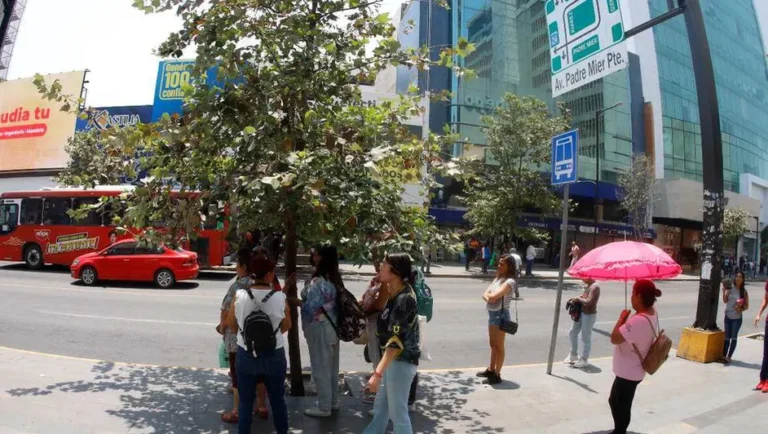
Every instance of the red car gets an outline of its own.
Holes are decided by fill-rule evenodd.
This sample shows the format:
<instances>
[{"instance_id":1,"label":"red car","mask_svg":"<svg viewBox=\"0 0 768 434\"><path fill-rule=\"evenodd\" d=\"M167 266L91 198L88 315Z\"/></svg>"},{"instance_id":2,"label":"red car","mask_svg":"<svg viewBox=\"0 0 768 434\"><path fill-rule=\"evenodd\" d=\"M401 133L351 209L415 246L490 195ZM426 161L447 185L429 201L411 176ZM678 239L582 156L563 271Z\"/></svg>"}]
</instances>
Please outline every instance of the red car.
<instances>
[{"instance_id":1,"label":"red car","mask_svg":"<svg viewBox=\"0 0 768 434\"><path fill-rule=\"evenodd\" d=\"M90 286L95 284L100 280L114 280L154 282L160 288L170 288L178 281L193 279L197 277L199 270L196 253L182 250L174 250L166 247L152 248L139 246L135 240L124 240L116 243L101 251L86 254L75 259L71 266L72 278L81 280L84 284Z\"/></svg>"}]
</instances>

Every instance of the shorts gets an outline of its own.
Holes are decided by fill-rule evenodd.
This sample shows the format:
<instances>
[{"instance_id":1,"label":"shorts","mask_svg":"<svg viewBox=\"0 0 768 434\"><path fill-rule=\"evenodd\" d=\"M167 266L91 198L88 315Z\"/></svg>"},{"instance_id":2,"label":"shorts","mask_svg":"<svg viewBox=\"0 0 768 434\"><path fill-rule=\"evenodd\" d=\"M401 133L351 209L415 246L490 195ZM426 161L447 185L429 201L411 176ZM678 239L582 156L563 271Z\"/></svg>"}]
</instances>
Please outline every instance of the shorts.
<instances>
[{"instance_id":1,"label":"shorts","mask_svg":"<svg viewBox=\"0 0 768 434\"><path fill-rule=\"evenodd\" d=\"M493 326L500 327L502 319L510 321L510 315L508 310L503 309L496 311L488 311L489 316L489 320L488 322L489 326Z\"/></svg>"}]
</instances>

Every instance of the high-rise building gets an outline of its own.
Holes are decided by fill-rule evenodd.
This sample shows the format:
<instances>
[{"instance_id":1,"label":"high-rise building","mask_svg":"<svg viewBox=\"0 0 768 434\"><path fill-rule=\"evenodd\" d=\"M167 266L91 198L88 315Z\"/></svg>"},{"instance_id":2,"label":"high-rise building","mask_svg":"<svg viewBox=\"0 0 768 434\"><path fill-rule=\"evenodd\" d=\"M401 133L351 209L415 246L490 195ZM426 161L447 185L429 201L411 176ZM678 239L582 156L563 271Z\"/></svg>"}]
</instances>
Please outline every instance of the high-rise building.
<instances>
[{"instance_id":1,"label":"high-rise building","mask_svg":"<svg viewBox=\"0 0 768 434\"><path fill-rule=\"evenodd\" d=\"M0 0L0 81L5 80L7 76L13 51L21 20L26 4L26 0Z\"/></svg>"},{"instance_id":2,"label":"high-rise building","mask_svg":"<svg viewBox=\"0 0 768 434\"><path fill-rule=\"evenodd\" d=\"M570 109L574 127L580 129L579 182L570 188L579 205L572 216L578 224L577 242L591 249L595 210L599 208L598 244L612 240L610 225L627 224L619 205L618 177L631 164L633 153L643 152L652 156L659 185L654 221L659 232L656 241L680 259L684 254L694 263L701 236L702 183L701 142L696 90L685 20L681 16L628 40L629 67L556 98L552 99L549 45L544 0L452 0L448 12L433 4L431 17L426 11L430 0L414 0L403 5L403 19L412 18L409 37L400 39L407 47L456 45L461 37L475 45L475 52L458 62L474 70L478 78L469 80L450 74L428 82L431 91L450 90L452 99L447 106L432 106L430 128L439 132L444 124L472 145L469 150L458 144L453 153L469 152L491 165L496 163L485 147L482 117L493 113L506 93L536 97L546 102L554 114L559 101ZM725 185L730 206L746 208L760 222L768 221L768 208L761 211L760 204L768 194L768 74L760 28L752 0L701 0L715 71L722 124ZM620 0L626 30L667 11L668 0ZM451 197L461 192L461 186L447 185L442 205L448 205L449 210L434 210L439 220L462 224L460 202ZM425 89L424 75L401 67L397 79L405 78ZM556 245L559 225L544 216L533 224L551 227ZM620 106L596 118L596 112L621 102ZM749 239L740 244L739 252L752 250ZM596 174L596 160L600 158L600 173ZM594 207L596 199L605 206ZM599 177L599 189L593 182Z\"/></svg>"}]
</instances>

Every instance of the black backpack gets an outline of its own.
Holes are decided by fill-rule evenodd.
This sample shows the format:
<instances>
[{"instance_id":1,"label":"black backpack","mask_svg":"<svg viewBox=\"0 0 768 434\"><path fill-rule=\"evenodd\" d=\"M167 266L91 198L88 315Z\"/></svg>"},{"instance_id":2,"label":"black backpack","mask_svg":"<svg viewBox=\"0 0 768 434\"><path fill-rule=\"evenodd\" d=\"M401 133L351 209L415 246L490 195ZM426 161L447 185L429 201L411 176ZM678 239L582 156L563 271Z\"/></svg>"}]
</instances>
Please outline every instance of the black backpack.
<instances>
[{"instance_id":1,"label":"black backpack","mask_svg":"<svg viewBox=\"0 0 768 434\"><path fill-rule=\"evenodd\" d=\"M336 301L337 311L337 317L338 325L333 322L323 307L320 308L336 332L341 341L347 342L351 342L361 336L365 330L366 325L365 316L362 308L354 295L341 285L337 285Z\"/></svg>"},{"instance_id":2,"label":"black backpack","mask_svg":"<svg viewBox=\"0 0 768 434\"><path fill-rule=\"evenodd\" d=\"M277 344L276 335L280 329L280 323L274 330L268 314L264 312L261 307L278 291L272 289L262 300L260 305L245 318L241 332L244 341L248 352L251 354L258 354L275 349ZM253 295L250 289L246 289L251 300L253 300Z\"/></svg>"}]
</instances>

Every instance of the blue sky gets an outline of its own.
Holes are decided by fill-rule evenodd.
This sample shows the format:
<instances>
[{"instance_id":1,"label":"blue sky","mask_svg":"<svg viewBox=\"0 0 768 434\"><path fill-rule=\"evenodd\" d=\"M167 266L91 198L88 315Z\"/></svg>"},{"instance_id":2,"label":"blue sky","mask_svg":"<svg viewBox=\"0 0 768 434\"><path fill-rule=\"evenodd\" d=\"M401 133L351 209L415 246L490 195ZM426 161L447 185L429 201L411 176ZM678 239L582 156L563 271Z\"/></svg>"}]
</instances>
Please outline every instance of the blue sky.
<instances>
[{"instance_id":1,"label":"blue sky","mask_svg":"<svg viewBox=\"0 0 768 434\"><path fill-rule=\"evenodd\" d=\"M152 104L156 79L158 58L152 54L153 49L166 38L169 33L180 27L180 22L173 14L145 15L131 7L132 0L28 0L27 8L15 49L8 79L32 76L36 73L53 73L89 69L88 104L92 106L130 105ZM763 27L768 24L768 0L755 0ZM384 0L383 10L394 11L403 0Z\"/></svg>"}]
</instances>

